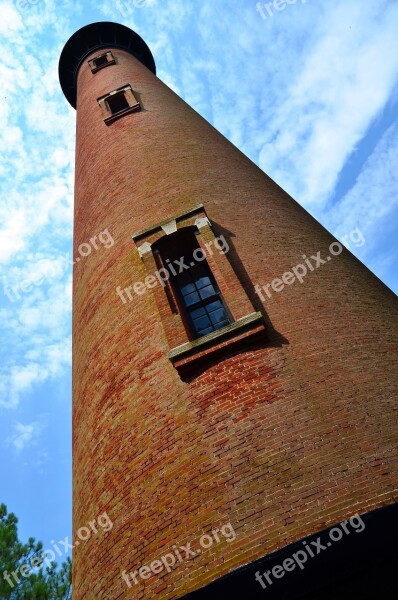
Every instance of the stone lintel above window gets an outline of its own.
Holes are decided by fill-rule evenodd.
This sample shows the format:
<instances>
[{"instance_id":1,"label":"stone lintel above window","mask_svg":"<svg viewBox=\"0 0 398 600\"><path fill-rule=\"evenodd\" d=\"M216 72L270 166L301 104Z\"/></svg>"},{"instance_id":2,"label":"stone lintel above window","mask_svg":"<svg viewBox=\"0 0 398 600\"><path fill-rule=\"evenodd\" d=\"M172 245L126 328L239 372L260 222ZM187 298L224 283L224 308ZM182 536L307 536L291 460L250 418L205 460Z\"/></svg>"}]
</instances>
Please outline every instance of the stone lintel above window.
<instances>
[{"instance_id":1,"label":"stone lintel above window","mask_svg":"<svg viewBox=\"0 0 398 600\"><path fill-rule=\"evenodd\" d=\"M151 244L164 235L168 235L178 230L179 227L185 227L191 225L195 225L199 229L203 227L205 223L210 227L210 222L205 212L203 204L199 204L188 210L180 213L179 213L167 219L133 234L132 237L138 248L142 243L149 243Z\"/></svg>"}]
</instances>

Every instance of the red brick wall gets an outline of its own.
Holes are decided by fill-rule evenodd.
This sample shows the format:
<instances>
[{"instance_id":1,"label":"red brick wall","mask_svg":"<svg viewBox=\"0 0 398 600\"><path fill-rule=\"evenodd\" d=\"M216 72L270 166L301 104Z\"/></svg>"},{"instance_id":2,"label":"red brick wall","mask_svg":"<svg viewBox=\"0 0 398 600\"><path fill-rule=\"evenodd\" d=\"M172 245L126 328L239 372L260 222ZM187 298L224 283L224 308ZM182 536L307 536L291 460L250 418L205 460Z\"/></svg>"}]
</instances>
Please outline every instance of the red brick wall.
<instances>
[{"instance_id":1,"label":"red brick wall","mask_svg":"<svg viewBox=\"0 0 398 600\"><path fill-rule=\"evenodd\" d=\"M261 303L252 285L268 283L319 249L326 256L332 237L268 177L142 65L124 51L114 50L118 64L92 74L87 62L80 68L78 84L75 226L75 257L78 246L107 227L116 242L109 250L101 247L75 265L73 312L73 386L74 530L106 511L115 525L110 532L97 534L74 550L74 600L90 598L175 598L285 544L349 516L393 502L397 498L396 419L397 370L393 362L397 347L397 302L392 293L347 251L308 275L303 284L295 283ZM168 345L151 291L124 305L114 291L145 279L147 274L130 235L202 202L210 219L231 244L228 258L257 311L262 310L269 327L269 341L226 356L184 383L168 359ZM196 558L128 590L120 574L159 558L174 545L197 540L201 534L230 521L238 534L235 543L219 543ZM139 95L144 110L105 126L96 98L129 82Z\"/></svg>"}]
</instances>

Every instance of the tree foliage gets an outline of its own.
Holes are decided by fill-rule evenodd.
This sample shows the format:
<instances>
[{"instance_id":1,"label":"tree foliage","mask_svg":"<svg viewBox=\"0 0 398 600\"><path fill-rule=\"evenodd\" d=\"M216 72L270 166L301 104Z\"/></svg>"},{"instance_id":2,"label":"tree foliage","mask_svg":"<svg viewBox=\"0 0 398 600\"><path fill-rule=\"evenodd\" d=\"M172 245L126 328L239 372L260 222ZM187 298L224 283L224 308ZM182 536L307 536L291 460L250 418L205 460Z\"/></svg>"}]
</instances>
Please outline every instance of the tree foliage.
<instances>
[{"instance_id":1,"label":"tree foliage","mask_svg":"<svg viewBox=\"0 0 398 600\"><path fill-rule=\"evenodd\" d=\"M0 596L1 600L71 600L72 596L71 575L71 561L69 556L58 570L56 561L46 566L43 562L43 546L42 542L36 542L34 538L29 538L26 544L19 542L17 528L18 518L12 513L7 514L7 507L1 503L0 508ZM28 569L25 565L29 565L34 568ZM29 575L24 577L22 573Z\"/></svg>"}]
</instances>

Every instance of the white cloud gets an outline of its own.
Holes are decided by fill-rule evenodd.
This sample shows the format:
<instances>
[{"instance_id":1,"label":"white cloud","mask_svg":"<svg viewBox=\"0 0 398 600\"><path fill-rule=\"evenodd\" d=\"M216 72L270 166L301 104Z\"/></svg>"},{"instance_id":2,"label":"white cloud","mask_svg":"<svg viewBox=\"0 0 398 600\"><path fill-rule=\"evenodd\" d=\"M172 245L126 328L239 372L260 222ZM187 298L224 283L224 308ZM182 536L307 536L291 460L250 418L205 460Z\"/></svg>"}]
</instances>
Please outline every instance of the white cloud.
<instances>
[{"instance_id":1,"label":"white cloud","mask_svg":"<svg viewBox=\"0 0 398 600\"><path fill-rule=\"evenodd\" d=\"M392 263L398 261L398 249L395 243L389 250L381 249L382 242L386 237L392 223L397 223L398 207L398 124L393 124L385 133L364 165L356 181L347 194L326 213L326 219L337 236L341 236L358 227L366 239L366 243L358 253L361 259L369 263L381 278L385 274Z\"/></svg>"},{"instance_id":2,"label":"white cloud","mask_svg":"<svg viewBox=\"0 0 398 600\"><path fill-rule=\"evenodd\" d=\"M19 14L13 2L0 1L0 31L6 41L0 71L3 95L0 105L0 146L3 150L0 171L4 183L0 208L0 282L15 285L35 274L47 275L44 283L34 286L16 302L10 302L0 289L0 317L5 349L0 372L0 403L12 408L47 380L61 376L70 364L71 275L62 258L70 249L72 232L75 113L60 93L57 70L59 54L68 37L88 20L78 18L87 5L113 20L120 21L137 30L154 52L159 76L303 204L314 210L330 229L343 236L356 226L366 233L366 258L371 265L377 252L380 268L387 268L395 254L383 242L380 225L394 213L396 192L395 134L391 129L369 159L352 190L329 212L328 203L344 166L384 108L398 77L398 56L395 51L398 20L398 3L381 0L366 3L361 0L322 0L293 5L264 22L255 9L255 3L202 1L194 5L181 0L151 1L141 8L133 8L126 18L119 14L114 0L84 2L43 0Z\"/></svg>"},{"instance_id":3,"label":"white cloud","mask_svg":"<svg viewBox=\"0 0 398 600\"><path fill-rule=\"evenodd\" d=\"M25 11L19 12L13 2L0 2L1 21L0 29L9 40L4 46L0 73L4 98L0 105L0 145L3 149L0 167L3 178L2 201L0 205L0 333L4 348L0 369L0 405L10 408L18 406L21 399L31 393L47 380L62 376L70 367L71 267L65 256L70 249L72 235L75 114L63 98L58 81L58 60L61 47L70 34L70 20L76 13L75 3L64 2L60 13L52 0L41 0L35 5L29 5ZM2 286L18 286L32 280L37 281L25 292L17 291L17 299L12 292L13 303L4 292ZM56 45L50 41L56 37L59 31L59 40Z\"/></svg>"},{"instance_id":4,"label":"white cloud","mask_svg":"<svg viewBox=\"0 0 398 600\"><path fill-rule=\"evenodd\" d=\"M20 13L16 9L15 5L10 1L6 2L0 2L0 12L1 16L0 23L0 31L1 35L14 41L15 37L22 28L23 30L23 24L22 19Z\"/></svg>"},{"instance_id":5,"label":"white cloud","mask_svg":"<svg viewBox=\"0 0 398 600\"><path fill-rule=\"evenodd\" d=\"M295 197L306 203L324 205L333 190L342 167L373 121L385 105L396 83L398 75L398 56L390 50L394 46L398 24L398 4L390 5L382 12L384 2L364 3L336 1L329 5L329 11L325 14L322 35L307 54L301 55L292 74L291 81L282 100L274 112L267 142L260 151L260 164L265 171L269 172Z\"/></svg>"},{"instance_id":6,"label":"white cloud","mask_svg":"<svg viewBox=\"0 0 398 600\"><path fill-rule=\"evenodd\" d=\"M17 452L20 453L27 448L31 446L36 444L41 433L42 432L43 424L38 422L33 422L28 424L24 424L20 422L17 422L14 428L13 434L8 437L6 441L6 445L12 445Z\"/></svg>"}]
</instances>

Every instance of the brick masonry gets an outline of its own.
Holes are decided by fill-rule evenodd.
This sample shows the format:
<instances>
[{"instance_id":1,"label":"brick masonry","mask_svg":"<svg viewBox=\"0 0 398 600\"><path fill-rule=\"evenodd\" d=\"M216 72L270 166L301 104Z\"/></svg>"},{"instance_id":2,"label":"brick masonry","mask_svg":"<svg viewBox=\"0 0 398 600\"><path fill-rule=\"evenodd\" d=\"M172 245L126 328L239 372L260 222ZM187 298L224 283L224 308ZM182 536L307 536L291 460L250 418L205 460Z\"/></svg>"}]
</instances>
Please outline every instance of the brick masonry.
<instances>
[{"instance_id":1,"label":"brick masonry","mask_svg":"<svg viewBox=\"0 0 398 600\"><path fill-rule=\"evenodd\" d=\"M347 250L305 278L261 303L252 286L268 283L319 249L325 257L334 238L276 184L147 69L125 51L113 49L116 63L93 74L86 61L79 71L78 88L74 249L107 227L116 242L110 249L100 248L75 265L73 307L73 495L75 531L106 510L115 525L111 531L97 534L74 550L74 599L177 598L250 561L353 514L393 503L397 498L396 352L398 307L395 296ZM267 324L268 341L259 340L241 349L230 348L187 381L183 381L167 356L170 349L152 291L122 305L114 290L145 279L147 272L130 235L203 202L216 234L224 234L231 248L227 256L255 311L261 311ZM128 589L120 574L159 558L175 544L184 544L230 521L237 534L236 542L216 544L196 558ZM106 126L96 98L129 83L143 108Z\"/></svg>"}]
</instances>

